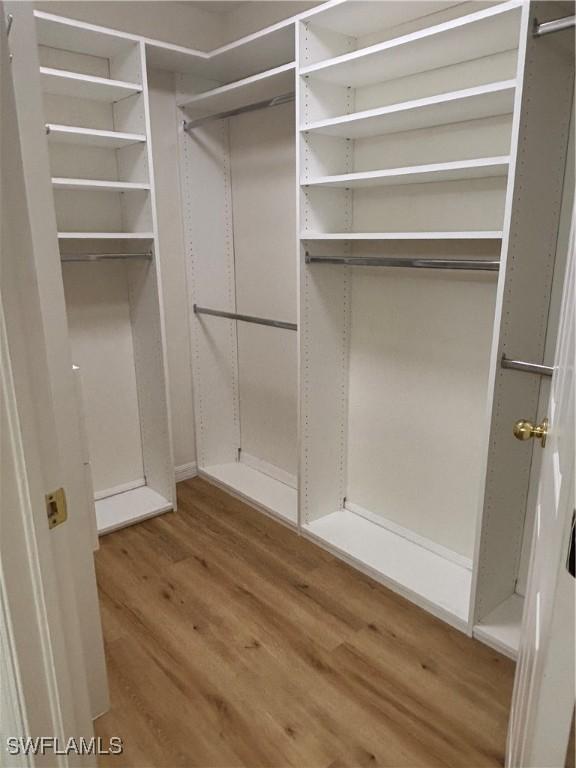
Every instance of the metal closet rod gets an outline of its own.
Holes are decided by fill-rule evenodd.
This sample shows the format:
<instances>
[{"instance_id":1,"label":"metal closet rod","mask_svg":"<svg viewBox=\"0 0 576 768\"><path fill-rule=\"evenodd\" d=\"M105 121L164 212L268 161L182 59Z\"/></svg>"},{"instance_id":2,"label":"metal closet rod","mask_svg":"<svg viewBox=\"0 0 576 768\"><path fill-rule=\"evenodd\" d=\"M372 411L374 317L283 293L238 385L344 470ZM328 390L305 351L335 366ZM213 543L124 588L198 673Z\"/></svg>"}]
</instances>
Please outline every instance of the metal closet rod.
<instances>
[{"instance_id":1,"label":"metal closet rod","mask_svg":"<svg viewBox=\"0 0 576 768\"><path fill-rule=\"evenodd\" d=\"M541 23L536 19L535 19L533 36L541 36L574 27L576 26L576 16L573 15L550 21Z\"/></svg>"},{"instance_id":2,"label":"metal closet rod","mask_svg":"<svg viewBox=\"0 0 576 768\"><path fill-rule=\"evenodd\" d=\"M238 115L280 105L294 101L295 97L295 92L289 92L264 100L226 111L186 121L183 122L184 129L187 133L194 128L208 122L219 120Z\"/></svg>"},{"instance_id":3,"label":"metal closet rod","mask_svg":"<svg viewBox=\"0 0 576 768\"><path fill-rule=\"evenodd\" d=\"M249 323L296 331L297 329L297 324L254 316L205 308L194 304L193 309L194 313L226 318Z\"/></svg>"},{"instance_id":4,"label":"metal closet rod","mask_svg":"<svg viewBox=\"0 0 576 768\"><path fill-rule=\"evenodd\" d=\"M131 259L152 259L153 255L151 251L147 252L137 253L95 253L89 254L79 253L61 254L61 261L65 262L96 261Z\"/></svg>"},{"instance_id":5,"label":"metal closet rod","mask_svg":"<svg viewBox=\"0 0 576 768\"><path fill-rule=\"evenodd\" d=\"M531 363L519 360L510 359L504 354L501 359L501 368L516 370L524 372L533 373L539 375L551 377L554 371L553 367L541 364Z\"/></svg>"},{"instance_id":6,"label":"metal closet rod","mask_svg":"<svg viewBox=\"0 0 576 768\"><path fill-rule=\"evenodd\" d=\"M391 257L353 257L341 256L331 257L313 256L307 253L304 261L308 264L330 264L360 266L372 266L433 269L484 271L499 271L499 261L460 259L449 260L445 259L401 258Z\"/></svg>"}]
</instances>

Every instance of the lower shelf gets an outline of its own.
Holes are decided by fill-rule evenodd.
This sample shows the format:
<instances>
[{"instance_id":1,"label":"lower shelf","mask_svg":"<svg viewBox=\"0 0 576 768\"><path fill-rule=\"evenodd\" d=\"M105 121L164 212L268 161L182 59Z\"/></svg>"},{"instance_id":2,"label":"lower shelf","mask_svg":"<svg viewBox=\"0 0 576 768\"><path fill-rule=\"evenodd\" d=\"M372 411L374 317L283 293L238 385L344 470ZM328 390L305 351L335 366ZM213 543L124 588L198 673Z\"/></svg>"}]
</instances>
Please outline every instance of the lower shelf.
<instances>
[{"instance_id":1,"label":"lower shelf","mask_svg":"<svg viewBox=\"0 0 576 768\"><path fill-rule=\"evenodd\" d=\"M511 658L515 659L517 655L520 641L524 603L524 598L517 594L513 594L497 607L479 624L474 627L473 633L474 637Z\"/></svg>"},{"instance_id":2,"label":"lower shelf","mask_svg":"<svg viewBox=\"0 0 576 768\"><path fill-rule=\"evenodd\" d=\"M321 543L390 588L458 628L464 629L467 625L471 592L471 574L470 570L348 510L339 510L302 527L304 532L311 538Z\"/></svg>"},{"instance_id":3,"label":"lower shelf","mask_svg":"<svg viewBox=\"0 0 576 768\"><path fill-rule=\"evenodd\" d=\"M137 488L100 499L95 502L98 535L102 535L141 521L145 519L173 509L172 503L148 486L141 486Z\"/></svg>"},{"instance_id":4,"label":"lower shelf","mask_svg":"<svg viewBox=\"0 0 576 768\"><path fill-rule=\"evenodd\" d=\"M240 462L210 466L199 469L199 474L247 502L293 526L297 525L297 490L267 475Z\"/></svg>"}]
</instances>

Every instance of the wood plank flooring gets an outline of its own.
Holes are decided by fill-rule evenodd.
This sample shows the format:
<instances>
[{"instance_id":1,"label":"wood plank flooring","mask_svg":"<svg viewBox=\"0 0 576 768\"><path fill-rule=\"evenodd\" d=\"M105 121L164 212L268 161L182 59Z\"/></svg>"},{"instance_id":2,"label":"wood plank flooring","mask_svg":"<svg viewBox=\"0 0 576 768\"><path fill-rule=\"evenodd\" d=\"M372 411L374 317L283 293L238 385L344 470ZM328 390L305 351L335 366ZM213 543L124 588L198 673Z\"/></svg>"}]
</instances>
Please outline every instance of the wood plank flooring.
<instances>
[{"instance_id":1,"label":"wood plank flooring","mask_svg":"<svg viewBox=\"0 0 576 768\"><path fill-rule=\"evenodd\" d=\"M334 768L376 766L395 768L474 768L503 765L507 719L513 680L514 663L444 624L294 533L198 478L178 485L179 510L103 537L96 560L113 708L96 722L97 736L124 738L124 754L102 758L101 766L160 767Z\"/></svg>"}]
</instances>

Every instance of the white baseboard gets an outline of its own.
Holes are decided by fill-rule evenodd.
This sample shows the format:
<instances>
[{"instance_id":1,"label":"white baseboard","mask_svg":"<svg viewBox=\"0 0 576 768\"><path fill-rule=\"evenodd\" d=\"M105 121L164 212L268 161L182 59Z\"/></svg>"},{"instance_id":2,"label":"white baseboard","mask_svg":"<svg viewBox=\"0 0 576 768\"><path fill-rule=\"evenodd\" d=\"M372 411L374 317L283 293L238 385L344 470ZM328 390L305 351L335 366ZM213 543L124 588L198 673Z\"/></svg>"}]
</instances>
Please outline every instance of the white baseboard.
<instances>
[{"instance_id":1,"label":"white baseboard","mask_svg":"<svg viewBox=\"0 0 576 768\"><path fill-rule=\"evenodd\" d=\"M198 473L197 468L197 462L191 462L186 464L175 467L175 476L176 482L181 482L185 480L190 479L197 476Z\"/></svg>"},{"instance_id":2,"label":"white baseboard","mask_svg":"<svg viewBox=\"0 0 576 768\"><path fill-rule=\"evenodd\" d=\"M284 470L263 460L241 451L240 456L240 462L245 464L253 469L257 470L270 477L292 488L297 488L297 478Z\"/></svg>"}]
</instances>

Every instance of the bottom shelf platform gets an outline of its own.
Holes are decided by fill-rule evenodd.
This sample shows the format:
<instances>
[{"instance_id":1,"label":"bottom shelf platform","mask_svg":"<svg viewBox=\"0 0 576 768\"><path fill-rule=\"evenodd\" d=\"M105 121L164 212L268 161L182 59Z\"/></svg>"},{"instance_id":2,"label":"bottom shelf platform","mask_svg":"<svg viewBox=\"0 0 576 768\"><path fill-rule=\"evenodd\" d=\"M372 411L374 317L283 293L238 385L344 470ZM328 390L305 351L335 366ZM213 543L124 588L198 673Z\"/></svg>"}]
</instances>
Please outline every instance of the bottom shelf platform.
<instances>
[{"instance_id":1,"label":"bottom shelf platform","mask_svg":"<svg viewBox=\"0 0 576 768\"><path fill-rule=\"evenodd\" d=\"M369 575L459 629L467 629L471 590L471 571L462 566L344 508L304 526L302 530L312 539L320 543L331 551L341 554L343 558Z\"/></svg>"},{"instance_id":2,"label":"bottom shelf platform","mask_svg":"<svg viewBox=\"0 0 576 768\"><path fill-rule=\"evenodd\" d=\"M499 605L480 623L474 627L473 635L486 644L513 659L517 657L520 641L524 603L524 598L517 594L513 594Z\"/></svg>"},{"instance_id":3,"label":"bottom shelf platform","mask_svg":"<svg viewBox=\"0 0 576 768\"><path fill-rule=\"evenodd\" d=\"M95 502L98 535L102 535L141 521L145 519L173 509L173 504L160 494L149 487L144 485L137 488L100 499Z\"/></svg>"},{"instance_id":4,"label":"bottom shelf platform","mask_svg":"<svg viewBox=\"0 0 576 768\"><path fill-rule=\"evenodd\" d=\"M252 505L292 526L297 526L297 490L241 462L210 466L198 470L199 474L219 486Z\"/></svg>"}]
</instances>

